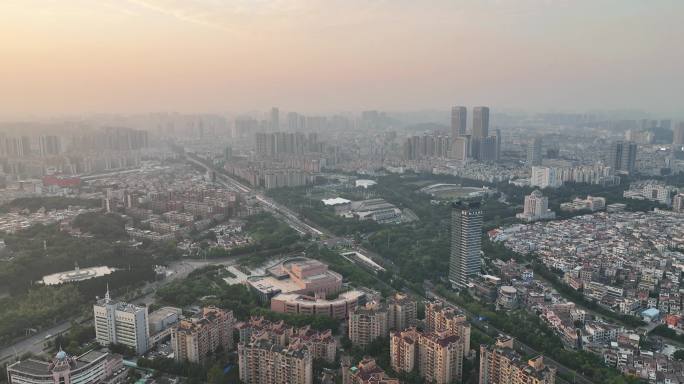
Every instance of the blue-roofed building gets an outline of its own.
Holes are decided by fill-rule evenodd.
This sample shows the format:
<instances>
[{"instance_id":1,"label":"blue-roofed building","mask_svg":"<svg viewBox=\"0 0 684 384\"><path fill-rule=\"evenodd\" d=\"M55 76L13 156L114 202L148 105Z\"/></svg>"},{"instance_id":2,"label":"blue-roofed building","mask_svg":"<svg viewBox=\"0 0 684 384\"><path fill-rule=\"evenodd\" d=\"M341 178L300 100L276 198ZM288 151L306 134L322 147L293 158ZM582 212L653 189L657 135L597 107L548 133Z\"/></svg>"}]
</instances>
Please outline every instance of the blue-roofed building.
<instances>
[{"instance_id":1,"label":"blue-roofed building","mask_svg":"<svg viewBox=\"0 0 684 384\"><path fill-rule=\"evenodd\" d=\"M654 308L650 308L641 312L641 315L644 321L649 322L656 321L658 320L660 316L660 312L658 309Z\"/></svg>"}]
</instances>

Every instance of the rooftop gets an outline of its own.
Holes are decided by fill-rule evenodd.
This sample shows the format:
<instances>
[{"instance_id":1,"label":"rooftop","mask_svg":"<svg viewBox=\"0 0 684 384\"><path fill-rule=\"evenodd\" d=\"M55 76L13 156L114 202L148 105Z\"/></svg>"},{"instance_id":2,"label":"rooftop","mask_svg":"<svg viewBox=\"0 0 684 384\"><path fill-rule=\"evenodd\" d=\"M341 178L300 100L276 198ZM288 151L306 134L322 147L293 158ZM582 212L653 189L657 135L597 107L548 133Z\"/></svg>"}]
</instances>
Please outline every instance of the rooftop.
<instances>
[{"instance_id":1,"label":"rooftop","mask_svg":"<svg viewBox=\"0 0 684 384\"><path fill-rule=\"evenodd\" d=\"M323 199L322 202L327 206L331 206L340 205L344 204L351 203L351 201L343 198L337 197L335 198Z\"/></svg>"},{"instance_id":2,"label":"rooftop","mask_svg":"<svg viewBox=\"0 0 684 384\"><path fill-rule=\"evenodd\" d=\"M352 300L357 300L361 297L365 295L365 293L361 291L357 290L351 290L346 292L340 293L337 298L328 300L329 299L316 298L299 294L291 293L281 293L273 298L283 301L291 302L315 304L326 305L332 305L345 302Z\"/></svg>"},{"instance_id":3,"label":"rooftop","mask_svg":"<svg viewBox=\"0 0 684 384\"><path fill-rule=\"evenodd\" d=\"M268 275L262 276L252 276L247 279L248 283L255 289L265 294L276 293L290 293L307 294L323 292L331 293L340 289L343 278L340 274L329 270L327 265L319 261L302 257L296 257L284 261L267 269Z\"/></svg>"},{"instance_id":4,"label":"rooftop","mask_svg":"<svg viewBox=\"0 0 684 384\"><path fill-rule=\"evenodd\" d=\"M178 308L172 307L162 307L148 314L148 318L150 323L160 322L170 316L174 315L180 315L182 311Z\"/></svg>"},{"instance_id":5,"label":"rooftop","mask_svg":"<svg viewBox=\"0 0 684 384\"><path fill-rule=\"evenodd\" d=\"M38 375L50 375L49 368L50 363L33 359L29 359L20 361L8 366L8 370L18 371Z\"/></svg>"},{"instance_id":6,"label":"rooftop","mask_svg":"<svg viewBox=\"0 0 684 384\"><path fill-rule=\"evenodd\" d=\"M26 373L36 375L42 375L51 376L50 370L53 362L70 358L65 352L60 351L52 362L39 360L31 358L26 360L22 360L8 366L8 370ZM94 362L104 357L110 355L106 352L102 352L97 350L91 350L69 361L70 364L76 364L71 368L78 368Z\"/></svg>"}]
</instances>

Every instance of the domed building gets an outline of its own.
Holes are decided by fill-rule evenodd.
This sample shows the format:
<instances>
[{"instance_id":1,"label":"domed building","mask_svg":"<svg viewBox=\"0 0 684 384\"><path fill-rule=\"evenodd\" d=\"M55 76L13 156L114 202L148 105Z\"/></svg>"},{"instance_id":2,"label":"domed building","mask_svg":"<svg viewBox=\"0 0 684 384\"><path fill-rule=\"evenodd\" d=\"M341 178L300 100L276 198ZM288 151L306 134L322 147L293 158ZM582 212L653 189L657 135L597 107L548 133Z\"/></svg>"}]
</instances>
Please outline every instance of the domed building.
<instances>
[{"instance_id":1,"label":"domed building","mask_svg":"<svg viewBox=\"0 0 684 384\"><path fill-rule=\"evenodd\" d=\"M69 376L72 369L76 368L76 361L60 348L60 350L55 356L53 360L49 363L48 370L53 373L53 379L54 377L56 382L67 382L66 378Z\"/></svg>"},{"instance_id":2,"label":"domed building","mask_svg":"<svg viewBox=\"0 0 684 384\"><path fill-rule=\"evenodd\" d=\"M16 362L7 367L9 384L80 384L105 382L109 378L113 377L115 373L123 369L123 361L122 356L94 350L89 351L77 357L70 356L60 348L52 360L47 362L35 359L29 359ZM125 375L121 375L121 379L125 380Z\"/></svg>"}]
</instances>

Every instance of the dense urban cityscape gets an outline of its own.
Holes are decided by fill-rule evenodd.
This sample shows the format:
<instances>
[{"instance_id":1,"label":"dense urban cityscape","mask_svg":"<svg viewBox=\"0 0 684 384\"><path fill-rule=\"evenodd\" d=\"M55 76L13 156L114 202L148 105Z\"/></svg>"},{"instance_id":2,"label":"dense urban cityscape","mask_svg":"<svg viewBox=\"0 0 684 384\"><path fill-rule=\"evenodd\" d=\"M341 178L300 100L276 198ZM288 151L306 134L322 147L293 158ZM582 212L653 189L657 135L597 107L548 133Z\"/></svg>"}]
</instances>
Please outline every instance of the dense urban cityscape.
<instances>
[{"instance_id":1,"label":"dense urban cityscape","mask_svg":"<svg viewBox=\"0 0 684 384\"><path fill-rule=\"evenodd\" d=\"M0 68L0 121L0 384L418 384L501 384L684 384L684 119L681 94L684 53L678 40L684 3L615 1L408 2L208 1L122 0L43 2L30 0L0 4L4 38Z\"/></svg>"},{"instance_id":2,"label":"dense urban cityscape","mask_svg":"<svg viewBox=\"0 0 684 384\"><path fill-rule=\"evenodd\" d=\"M367 111L358 116L310 118L272 108L263 120L241 118L150 116L156 129L126 128L93 130L88 140L103 145L88 169L70 163L83 152L80 133L11 135L11 123L3 139L2 286L6 310L0 318L6 376L11 383L66 381L130 382L136 380L265 383L477 382L482 383L630 382L672 383L684 379L684 338L680 284L684 258L684 124L666 120L599 120L594 116L567 115L511 117L493 114L488 107L475 107L471 125L466 119L469 108L458 106L439 131L417 134L413 125L402 125L383 112ZM578 149L571 126L591 130L597 138ZM526 121L532 127L525 132L515 127ZM109 162L110 158L127 158L131 162ZM375 140L356 140L371 133Z\"/></svg>"}]
</instances>

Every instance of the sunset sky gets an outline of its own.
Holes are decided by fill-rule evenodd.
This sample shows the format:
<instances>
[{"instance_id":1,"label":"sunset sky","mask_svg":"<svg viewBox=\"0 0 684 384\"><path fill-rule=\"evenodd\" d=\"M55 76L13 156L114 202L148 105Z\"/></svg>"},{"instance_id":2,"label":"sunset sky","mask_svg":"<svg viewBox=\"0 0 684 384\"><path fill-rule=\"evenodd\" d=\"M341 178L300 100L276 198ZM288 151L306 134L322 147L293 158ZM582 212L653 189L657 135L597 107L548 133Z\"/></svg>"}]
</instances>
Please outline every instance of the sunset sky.
<instances>
[{"instance_id":1,"label":"sunset sky","mask_svg":"<svg viewBox=\"0 0 684 384\"><path fill-rule=\"evenodd\" d=\"M368 0L251 0L1 0L0 5L0 116L39 116L101 112L238 112L277 106L306 113L374 108L390 110L447 109L451 104L486 105L537 110L575 110L632 108L679 117L684 114L684 1L578 0L452 0L448 1Z\"/></svg>"}]
</instances>

